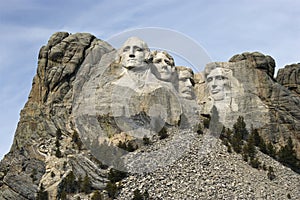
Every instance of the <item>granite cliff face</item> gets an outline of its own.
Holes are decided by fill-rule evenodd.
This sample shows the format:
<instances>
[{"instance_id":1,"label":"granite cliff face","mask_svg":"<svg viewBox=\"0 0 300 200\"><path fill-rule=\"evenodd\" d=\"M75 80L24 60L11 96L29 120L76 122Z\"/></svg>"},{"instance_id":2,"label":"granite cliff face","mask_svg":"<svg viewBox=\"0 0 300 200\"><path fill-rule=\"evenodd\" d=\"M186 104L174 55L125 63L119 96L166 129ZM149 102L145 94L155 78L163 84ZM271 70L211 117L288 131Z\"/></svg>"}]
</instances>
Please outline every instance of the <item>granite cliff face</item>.
<instances>
[{"instance_id":1,"label":"granite cliff face","mask_svg":"<svg viewBox=\"0 0 300 200\"><path fill-rule=\"evenodd\" d=\"M290 90L299 95L300 95L300 90L299 86L300 80L300 63L296 64L294 64L285 66L285 68L281 69L279 69L276 79L280 84L286 87Z\"/></svg>"},{"instance_id":2,"label":"granite cliff face","mask_svg":"<svg viewBox=\"0 0 300 200\"><path fill-rule=\"evenodd\" d=\"M28 100L22 111L11 150L0 163L0 199L36 199L39 191L44 190L48 192L50 199L58 199L65 188L64 184L72 175L78 180L88 176L91 190L86 193L74 192L67 195L71 200L78 197L89 199L92 191L104 189L109 181L108 173L111 167L129 172L130 176L122 181L123 187L118 198L123 199L132 198L133 191L137 188L143 191L147 189L154 199L245 198L286 198L287 193L296 198L299 194L300 176L264 154L258 155L263 163L274 166L277 178L274 182L262 177L267 172L252 168L244 163L240 155L227 153L219 139L210 136L210 131L206 128L203 135L197 135L196 130L203 127L203 120L212 115L212 107L217 108L218 120L224 125L231 128L239 116L243 116L249 129L253 127L258 129L262 137L279 148L291 137L300 158L300 129L299 64L288 66L284 69L279 70L277 82L274 78L275 60L258 52L235 55L227 62L217 62L208 64L204 72L195 74L186 67L175 67L173 59L166 53L158 55L147 50L147 45L135 38L126 42L122 51L114 49L111 45L87 33L68 34L62 31L52 35L47 44L40 49L37 71ZM127 48L132 41L143 45L145 60L141 58L140 71L132 71L132 60L125 61ZM162 75L158 76L159 68L167 63L166 67L174 76L166 81ZM165 132L169 133L167 139L160 139ZM131 153L127 152L129 146L136 150ZM217 81L221 82L223 89L219 89ZM147 140L151 145L144 145ZM126 150L119 145L125 145Z\"/></svg>"},{"instance_id":3,"label":"granite cliff face","mask_svg":"<svg viewBox=\"0 0 300 200\"><path fill-rule=\"evenodd\" d=\"M17 128L14 141L9 154L7 154L1 163L1 189L0 196L4 199L34 199L41 183L50 190L50 198L54 199L57 194L57 189L62 179L72 170L79 176L83 177L86 175L91 176L93 185L97 188L103 188L105 183L105 176L100 167L91 160L94 159L84 151L79 151L78 146L71 140L75 133L72 122L72 104L73 100L76 95L75 85L76 75L81 66L87 62L91 68L99 61L102 55L113 50L111 46L89 34L81 33L72 35L64 32L60 32L51 36L47 45L42 47L39 53L39 59L38 63L37 74L34 78L28 101L21 113L20 121ZM62 155L60 159L55 155L56 147L56 141L59 141L60 150ZM88 78L88 72L84 78Z\"/></svg>"}]
</instances>

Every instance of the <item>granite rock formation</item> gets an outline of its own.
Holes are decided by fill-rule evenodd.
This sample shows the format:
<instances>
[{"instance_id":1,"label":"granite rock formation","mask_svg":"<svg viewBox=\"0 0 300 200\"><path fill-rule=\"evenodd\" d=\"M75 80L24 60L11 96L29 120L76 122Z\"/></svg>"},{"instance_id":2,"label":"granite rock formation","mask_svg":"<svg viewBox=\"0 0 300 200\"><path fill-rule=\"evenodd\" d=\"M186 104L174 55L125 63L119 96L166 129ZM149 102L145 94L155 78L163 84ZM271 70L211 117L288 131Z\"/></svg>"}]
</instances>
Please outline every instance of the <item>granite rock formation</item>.
<instances>
[{"instance_id":1,"label":"granite rock formation","mask_svg":"<svg viewBox=\"0 0 300 200\"><path fill-rule=\"evenodd\" d=\"M73 185L85 177L89 177L90 191L83 193L78 189L67 194L68 199L90 199L93 191L103 191L109 181L109 172L111 167L129 172L129 176L121 181L123 187L120 191L118 199L130 199L135 189L148 190L153 199L192 199L241 198L248 199L259 198L282 199L288 194L293 198L299 196L299 175L264 154L259 153L259 160L274 167L277 178L271 182L266 176L266 171L255 169L246 164L238 154L229 154L219 139L211 136L220 134L218 129L202 129L203 120L210 116L230 129L238 116L244 116L248 129L257 128L262 136L279 148L291 137L299 157L300 153L300 105L298 73L300 65L293 65L280 71L276 81L274 77L275 59L257 52L235 55L227 62L216 62L208 64L204 72L195 74L189 68L176 65L168 53L150 52L146 43L137 38L130 38L121 49L115 49L109 44L88 33L71 34L64 32L59 32L52 35L47 44L40 49L37 71L28 100L21 113L13 144L10 151L0 163L0 199L36 199L38 193L44 190L48 192L49 199L59 199L67 184ZM159 74L167 71L171 72L170 76ZM202 135L196 133L199 129L203 130ZM134 53L136 59L131 59ZM102 193L107 198L107 193Z\"/></svg>"},{"instance_id":2,"label":"granite rock formation","mask_svg":"<svg viewBox=\"0 0 300 200\"><path fill-rule=\"evenodd\" d=\"M300 63L296 64L288 65L283 68L278 70L278 73L276 79L280 84L286 87L290 90L294 92L299 95L300 95Z\"/></svg>"}]
</instances>

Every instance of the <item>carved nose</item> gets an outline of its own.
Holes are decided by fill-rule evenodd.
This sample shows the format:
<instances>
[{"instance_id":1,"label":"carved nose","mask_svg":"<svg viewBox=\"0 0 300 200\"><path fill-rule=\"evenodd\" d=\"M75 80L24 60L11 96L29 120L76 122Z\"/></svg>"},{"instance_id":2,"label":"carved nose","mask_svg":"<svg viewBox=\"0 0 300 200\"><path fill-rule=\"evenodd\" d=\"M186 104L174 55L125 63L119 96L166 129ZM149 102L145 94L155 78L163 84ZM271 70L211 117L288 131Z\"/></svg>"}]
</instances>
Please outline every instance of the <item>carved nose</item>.
<instances>
[{"instance_id":1,"label":"carved nose","mask_svg":"<svg viewBox=\"0 0 300 200\"><path fill-rule=\"evenodd\" d=\"M192 84L190 80L189 80L187 81L186 82L186 86L191 87L192 87Z\"/></svg>"},{"instance_id":2,"label":"carved nose","mask_svg":"<svg viewBox=\"0 0 300 200\"><path fill-rule=\"evenodd\" d=\"M136 56L134 54L130 54L129 56L130 58L134 58Z\"/></svg>"},{"instance_id":3,"label":"carved nose","mask_svg":"<svg viewBox=\"0 0 300 200\"><path fill-rule=\"evenodd\" d=\"M134 49L132 48L129 49L129 52L130 56L129 54L130 58L132 55L134 58Z\"/></svg>"},{"instance_id":4,"label":"carved nose","mask_svg":"<svg viewBox=\"0 0 300 200\"><path fill-rule=\"evenodd\" d=\"M212 83L213 87L216 87L216 80L214 79L213 78Z\"/></svg>"}]
</instances>

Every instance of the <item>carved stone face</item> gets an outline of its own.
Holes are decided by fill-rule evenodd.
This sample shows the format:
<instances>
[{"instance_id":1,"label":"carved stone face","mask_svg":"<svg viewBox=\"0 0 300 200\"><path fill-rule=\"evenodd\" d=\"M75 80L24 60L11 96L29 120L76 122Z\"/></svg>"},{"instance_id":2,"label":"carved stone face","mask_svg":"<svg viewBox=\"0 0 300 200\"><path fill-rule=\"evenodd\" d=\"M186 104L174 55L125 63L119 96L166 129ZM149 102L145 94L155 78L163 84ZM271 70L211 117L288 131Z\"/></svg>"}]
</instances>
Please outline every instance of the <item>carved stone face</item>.
<instances>
[{"instance_id":1,"label":"carved stone face","mask_svg":"<svg viewBox=\"0 0 300 200\"><path fill-rule=\"evenodd\" d=\"M124 67L129 69L142 67L143 66L145 65L145 59L149 50L145 42L135 37L131 37L126 41L121 49L121 53L120 51L121 57L121 63Z\"/></svg>"},{"instance_id":2,"label":"carved stone face","mask_svg":"<svg viewBox=\"0 0 300 200\"><path fill-rule=\"evenodd\" d=\"M193 99L194 97L193 87L192 78L192 73L191 73L187 70L180 70L182 71L178 71L178 90L180 95L184 98L189 99Z\"/></svg>"},{"instance_id":3,"label":"carved stone face","mask_svg":"<svg viewBox=\"0 0 300 200\"><path fill-rule=\"evenodd\" d=\"M207 83L209 90L210 94L214 99L216 101L224 100L226 92L229 92L227 91L226 91L229 86L229 80L225 73L224 74L224 70L221 68L218 68L214 69L208 74L207 79Z\"/></svg>"},{"instance_id":4,"label":"carved stone face","mask_svg":"<svg viewBox=\"0 0 300 200\"><path fill-rule=\"evenodd\" d=\"M158 52L153 59L153 62L156 69L157 74L156 72L155 74L157 78L163 81L169 82L172 80L172 76L173 76L175 71L175 67L173 65L173 61L168 58L164 53L160 52Z\"/></svg>"}]
</instances>

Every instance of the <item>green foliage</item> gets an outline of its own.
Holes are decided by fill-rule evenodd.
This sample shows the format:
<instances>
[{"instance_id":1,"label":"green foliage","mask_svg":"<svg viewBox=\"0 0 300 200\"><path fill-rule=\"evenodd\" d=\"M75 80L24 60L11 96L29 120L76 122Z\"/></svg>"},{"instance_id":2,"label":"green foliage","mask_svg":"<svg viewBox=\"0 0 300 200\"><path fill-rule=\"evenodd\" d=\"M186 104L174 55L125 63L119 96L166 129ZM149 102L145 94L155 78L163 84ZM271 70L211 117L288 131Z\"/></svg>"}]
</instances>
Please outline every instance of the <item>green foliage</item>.
<instances>
[{"instance_id":1,"label":"green foliage","mask_svg":"<svg viewBox=\"0 0 300 200\"><path fill-rule=\"evenodd\" d=\"M254 145L260 148L259 149L259 150L264 153L267 154L267 146L264 140L259 134L258 130L256 129L252 129L251 132L251 134L254 140Z\"/></svg>"},{"instance_id":2,"label":"green foliage","mask_svg":"<svg viewBox=\"0 0 300 200\"><path fill-rule=\"evenodd\" d=\"M146 145L150 145L151 143L150 139L148 137L144 136L143 139L143 144Z\"/></svg>"},{"instance_id":3,"label":"green foliage","mask_svg":"<svg viewBox=\"0 0 300 200\"><path fill-rule=\"evenodd\" d=\"M270 141L267 145L267 154L273 158L276 158L276 150L271 142Z\"/></svg>"},{"instance_id":4,"label":"green foliage","mask_svg":"<svg viewBox=\"0 0 300 200\"><path fill-rule=\"evenodd\" d=\"M231 144L233 149L236 153L241 153L242 149L242 139L241 141L240 137L238 137L235 135L234 135L231 140Z\"/></svg>"},{"instance_id":5,"label":"green foliage","mask_svg":"<svg viewBox=\"0 0 300 200\"><path fill-rule=\"evenodd\" d=\"M246 123L244 122L244 118L241 116L239 116L236 123L233 126L233 131L235 136L236 134L236 138L237 137L241 140L246 140L248 136L249 133L247 129L246 128Z\"/></svg>"},{"instance_id":6,"label":"green foliage","mask_svg":"<svg viewBox=\"0 0 300 200\"><path fill-rule=\"evenodd\" d=\"M74 131L72 135L72 142L74 142L77 146L79 151L80 149L81 151L83 144L81 140L77 131Z\"/></svg>"},{"instance_id":7,"label":"green foliage","mask_svg":"<svg viewBox=\"0 0 300 200\"><path fill-rule=\"evenodd\" d=\"M230 141L233 149L236 153L241 153L242 149L243 141L244 140L248 137L248 130L246 129L246 125L242 116L239 116L236 123L233 126L233 134Z\"/></svg>"},{"instance_id":8,"label":"green foliage","mask_svg":"<svg viewBox=\"0 0 300 200\"><path fill-rule=\"evenodd\" d=\"M262 165L262 168L265 172L267 169L267 167L265 163Z\"/></svg>"},{"instance_id":9,"label":"green foliage","mask_svg":"<svg viewBox=\"0 0 300 200\"><path fill-rule=\"evenodd\" d=\"M56 139L55 144L55 145L58 149L60 147L60 143L58 139Z\"/></svg>"},{"instance_id":10,"label":"green foliage","mask_svg":"<svg viewBox=\"0 0 300 200\"><path fill-rule=\"evenodd\" d=\"M33 182L37 180L37 176L36 178L37 174L37 170L38 169L34 168L31 173L30 177L31 177Z\"/></svg>"},{"instance_id":11,"label":"green foliage","mask_svg":"<svg viewBox=\"0 0 300 200\"><path fill-rule=\"evenodd\" d=\"M203 133L203 128L201 124L199 124L201 123L197 124L197 131L196 129L197 134L202 135Z\"/></svg>"},{"instance_id":12,"label":"green foliage","mask_svg":"<svg viewBox=\"0 0 300 200\"><path fill-rule=\"evenodd\" d=\"M133 196L132 200L148 200L149 198L149 194L147 190L144 190L146 191L142 194L139 189L136 189L133 194L134 194L134 198Z\"/></svg>"},{"instance_id":13,"label":"green foliage","mask_svg":"<svg viewBox=\"0 0 300 200\"><path fill-rule=\"evenodd\" d=\"M140 191L141 190L137 189L134 191L134 196L132 200L143 200L143 196Z\"/></svg>"},{"instance_id":14,"label":"green foliage","mask_svg":"<svg viewBox=\"0 0 300 200\"><path fill-rule=\"evenodd\" d=\"M276 177L274 172L273 167L269 166L267 176L270 180L274 180L275 178Z\"/></svg>"},{"instance_id":15,"label":"green foliage","mask_svg":"<svg viewBox=\"0 0 300 200\"><path fill-rule=\"evenodd\" d=\"M203 123L203 125L205 129L209 129L209 128L211 117L210 116L206 118L204 118Z\"/></svg>"},{"instance_id":16,"label":"green foliage","mask_svg":"<svg viewBox=\"0 0 300 200\"><path fill-rule=\"evenodd\" d=\"M126 177L127 177L128 173L127 175L127 172L120 171L115 169L111 168L108 174L108 180L109 178L110 182L115 183L120 181Z\"/></svg>"},{"instance_id":17,"label":"green foliage","mask_svg":"<svg viewBox=\"0 0 300 200\"><path fill-rule=\"evenodd\" d=\"M117 194L118 190L118 188L116 184L117 183L108 182L105 188L105 189L108 193L108 196L112 198L115 198Z\"/></svg>"},{"instance_id":18,"label":"green foliage","mask_svg":"<svg viewBox=\"0 0 300 200\"><path fill-rule=\"evenodd\" d=\"M259 158L250 158L250 165L254 168L258 169L260 165L260 163L258 159Z\"/></svg>"},{"instance_id":19,"label":"green foliage","mask_svg":"<svg viewBox=\"0 0 300 200\"><path fill-rule=\"evenodd\" d=\"M285 165L291 167L291 169L295 170L296 171L300 171L299 167L299 162L296 156L296 151L294 150L294 146L291 137L289 137L289 138L286 145L279 150L278 155L278 160Z\"/></svg>"},{"instance_id":20,"label":"green foliage","mask_svg":"<svg viewBox=\"0 0 300 200\"><path fill-rule=\"evenodd\" d=\"M137 148L132 145L132 143L128 142L129 143L119 141L118 147L123 149L129 152L132 152L136 150Z\"/></svg>"},{"instance_id":21,"label":"green foliage","mask_svg":"<svg viewBox=\"0 0 300 200\"><path fill-rule=\"evenodd\" d=\"M67 166L67 161L64 161L63 166L63 170L65 170L66 172Z\"/></svg>"},{"instance_id":22,"label":"green foliage","mask_svg":"<svg viewBox=\"0 0 300 200\"><path fill-rule=\"evenodd\" d=\"M62 138L62 133L60 129L58 128L56 132L56 140L61 140Z\"/></svg>"},{"instance_id":23,"label":"green foliage","mask_svg":"<svg viewBox=\"0 0 300 200\"><path fill-rule=\"evenodd\" d=\"M111 168L108 174L108 176L109 182L107 184L105 189L108 193L109 197L114 198L115 198L117 194L119 189L120 189L116 184L116 182L118 182L127 177L127 172L124 172Z\"/></svg>"},{"instance_id":24,"label":"green foliage","mask_svg":"<svg viewBox=\"0 0 300 200\"><path fill-rule=\"evenodd\" d=\"M66 191L62 191L60 194L60 200L67 200L67 195Z\"/></svg>"},{"instance_id":25,"label":"green foliage","mask_svg":"<svg viewBox=\"0 0 300 200\"><path fill-rule=\"evenodd\" d=\"M168 137L168 135L166 127L164 127L159 131L158 135L160 139L164 139Z\"/></svg>"},{"instance_id":26,"label":"green foliage","mask_svg":"<svg viewBox=\"0 0 300 200\"><path fill-rule=\"evenodd\" d=\"M86 175L83 180L81 184L80 182L80 187L81 191L86 193L87 194L91 192L92 186L91 181L89 177L89 176Z\"/></svg>"},{"instance_id":27,"label":"green foliage","mask_svg":"<svg viewBox=\"0 0 300 200\"><path fill-rule=\"evenodd\" d=\"M91 200L103 200L103 198L100 192L98 190L94 192L91 198Z\"/></svg>"},{"instance_id":28,"label":"green foliage","mask_svg":"<svg viewBox=\"0 0 300 200\"><path fill-rule=\"evenodd\" d=\"M260 142L261 144L261 139L262 139L259 134L257 129L251 129L251 133L253 137L254 141L254 145L258 147L259 147Z\"/></svg>"},{"instance_id":29,"label":"green foliage","mask_svg":"<svg viewBox=\"0 0 300 200\"><path fill-rule=\"evenodd\" d=\"M145 190L143 194L145 200L149 200L150 198L150 196L148 190Z\"/></svg>"},{"instance_id":30,"label":"green foliage","mask_svg":"<svg viewBox=\"0 0 300 200\"><path fill-rule=\"evenodd\" d=\"M247 140L247 142L244 146L243 149L243 153L247 155L250 159L251 160L252 158L253 160L256 154L255 142L255 138L253 134L251 133Z\"/></svg>"},{"instance_id":31,"label":"green foliage","mask_svg":"<svg viewBox=\"0 0 300 200\"><path fill-rule=\"evenodd\" d=\"M60 184L59 191L61 191L60 194L61 195L64 193L73 193L77 191L78 189L79 184L78 183L76 180L76 178L72 170L62 181Z\"/></svg>"},{"instance_id":32,"label":"green foliage","mask_svg":"<svg viewBox=\"0 0 300 200\"><path fill-rule=\"evenodd\" d=\"M62 158L62 154L59 148L56 148L55 155L57 158Z\"/></svg>"},{"instance_id":33,"label":"green foliage","mask_svg":"<svg viewBox=\"0 0 300 200\"><path fill-rule=\"evenodd\" d=\"M259 146L260 151L266 154L267 154L268 150L267 152L267 146L263 138L261 138L260 142L258 148Z\"/></svg>"},{"instance_id":34,"label":"green foliage","mask_svg":"<svg viewBox=\"0 0 300 200\"><path fill-rule=\"evenodd\" d=\"M38 190L36 200L48 200L49 198L48 191L45 191L44 186L43 188L43 184L41 184L39 191Z\"/></svg>"},{"instance_id":35,"label":"green foliage","mask_svg":"<svg viewBox=\"0 0 300 200\"><path fill-rule=\"evenodd\" d=\"M227 147L227 151L228 153L232 153L231 140L232 136L232 132L229 128L225 128L224 125L222 131L220 135L220 139L221 139L223 144Z\"/></svg>"}]
</instances>

